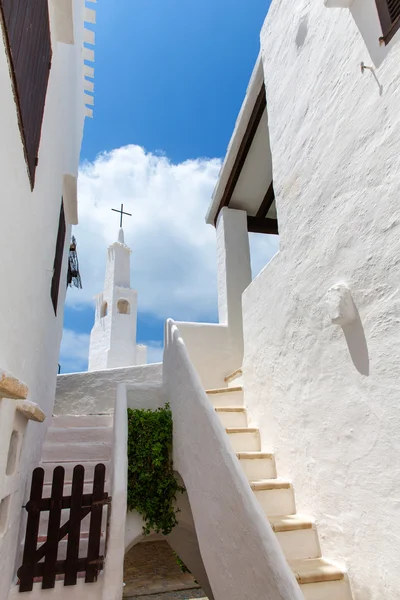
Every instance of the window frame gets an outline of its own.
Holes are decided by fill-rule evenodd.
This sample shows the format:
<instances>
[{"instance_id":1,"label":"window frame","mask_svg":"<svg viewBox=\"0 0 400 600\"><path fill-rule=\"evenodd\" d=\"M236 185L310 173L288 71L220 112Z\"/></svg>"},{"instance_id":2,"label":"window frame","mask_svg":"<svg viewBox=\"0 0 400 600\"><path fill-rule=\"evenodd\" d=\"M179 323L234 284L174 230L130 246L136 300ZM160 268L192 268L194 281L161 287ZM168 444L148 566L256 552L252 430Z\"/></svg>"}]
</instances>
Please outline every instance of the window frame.
<instances>
[{"instance_id":1,"label":"window frame","mask_svg":"<svg viewBox=\"0 0 400 600\"><path fill-rule=\"evenodd\" d=\"M383 35L378 40L386 45L388 44L400 28L400 16L399 14L393 22L389 11L388 0L375 0L377 10L380 22Z\"/></svg>"},{"instance_id":2,"label":"window frame","mask_svg":"<svg viewBox=\"0 0 400 600\"><path fill-rule=\"evenodd\" d=\"M63 200L62 199L61 204L55 252L53 267L53 274L50 291L51 298L55 315L57 316L58 301L62 268L66 235L66 224Z\"/></svg>"},{"instance_id":3,"label":"window frame","mask_svg":"<svg viewBox=\"0 0 400 600\"><path fill-rule=\"evenodd\" d=\"M36 0L32 2L24 0L0 0L0 28L3 32L7 51L20 132L31 190L33 191L38 160L52 58L52 49L48 0Z\"/></svg>"}]
</instances>

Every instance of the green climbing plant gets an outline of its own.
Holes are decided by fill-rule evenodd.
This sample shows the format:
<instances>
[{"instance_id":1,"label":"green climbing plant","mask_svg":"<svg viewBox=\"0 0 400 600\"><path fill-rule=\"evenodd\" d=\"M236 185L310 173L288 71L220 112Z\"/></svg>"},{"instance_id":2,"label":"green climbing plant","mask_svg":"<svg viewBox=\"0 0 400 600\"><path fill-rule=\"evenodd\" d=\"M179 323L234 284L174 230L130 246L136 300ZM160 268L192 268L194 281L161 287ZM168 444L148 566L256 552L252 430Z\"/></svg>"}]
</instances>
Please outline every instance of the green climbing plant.
<instances>
[{"instance_id":1,"label":"green climbing plant","mask_svg":"<svg viewBox=\"0 0 400 600\"><path fill-rule=\"evenodd\" d=\"M173 552L174 557L176 562L180 569L183 573L187 573L191 574L190 570L188 568L176 552Z\"/></svg>"},{"instance_id":2,"label":"green climbing plant","mask_svg":"<svg viewBox=\"0 0 400 600\"><path fill-rule=\"evenodd\" d=\"M148 535L152 531L168 535L177 523L177 515L179 511L175 506L176 495L186 490L178 482L173 471L172 452L172 437L173 429L172 414L168 403L164 407L156 410L134 409L128 409L128 485L127 498L129 510L137 510L142 516L145 522L143 529L144 534Z\"/></svg>"}]
</instances>

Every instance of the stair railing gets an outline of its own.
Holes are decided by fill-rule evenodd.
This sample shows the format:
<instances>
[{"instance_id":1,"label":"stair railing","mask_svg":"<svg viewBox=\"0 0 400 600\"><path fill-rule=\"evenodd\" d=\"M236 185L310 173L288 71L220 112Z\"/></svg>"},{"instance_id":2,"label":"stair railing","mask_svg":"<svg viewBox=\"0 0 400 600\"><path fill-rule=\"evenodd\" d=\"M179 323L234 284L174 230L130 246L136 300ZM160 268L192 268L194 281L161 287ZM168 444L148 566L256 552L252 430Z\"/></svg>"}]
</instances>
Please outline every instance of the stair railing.
<instances>
[{"instance_id":1,"label":"stair railing","mask_svg":"<svg viewBox=\"0 0 400 600\"><path fill-rule=\"evenodd\" d=\"M246 598L267 598L271 600L305 600L288 565L274 533L253 493L228 440L223 427L202 386L199 378L192 364L177 326L171 319L166 322L163 376L163 385L167 400L172 408L174 429L173 448L174 468L182 477L188 494L203 562L216 600L242 600Z\"/></svg>"}]
</instances>

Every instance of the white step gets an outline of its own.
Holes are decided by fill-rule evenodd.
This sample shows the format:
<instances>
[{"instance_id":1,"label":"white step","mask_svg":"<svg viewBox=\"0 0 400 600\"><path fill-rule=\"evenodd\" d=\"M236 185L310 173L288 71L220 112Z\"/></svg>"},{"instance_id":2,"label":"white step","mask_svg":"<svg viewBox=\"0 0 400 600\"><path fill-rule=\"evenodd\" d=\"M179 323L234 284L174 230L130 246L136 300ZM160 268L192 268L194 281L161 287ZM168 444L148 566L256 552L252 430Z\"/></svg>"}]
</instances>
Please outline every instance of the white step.
<instances>
[{"instance_id":1,"label":"white step","mask_svg":"<svg viewBox=\"0 0 400 600\"><path fill-rule=\"evenodd\" d=\"M63 427L50 427L47 432L46 439L46 443L61 444L72 443L106 442L111 444L112 441L113 429L109 427L71 427L67 428Z\"/></svg>"},{"instance_id":2,"label":"white step","mask_svg":"<svg viewBox=\"0 0 400 600\"><path fill-rule=\"evenodd\" d=\"M55 463L51 462L42 463L40 466L44 468L45 474L44 480L45 484L50 483L52 480L53 472L54 468L60 465L64 467L65 471L65 482L71 482L72 480L73 470L76 464L79 464L79 462L64 462L60 461ZM109 461L101 460L100 461L90 462L84 462L85 474L84 481L92 481L93 479L95 466L99 463L105 464L106 470L106 482L111 479L111 464Z\"/></svg>"},{"instance_id":3,"label":"white step","mask_svg":"<svg viewBox=\"0 0 400 600\"><path fill-rule=\"evenodd\" d=\"M93 491L93 480L85 480L83 494L91 494ZM51 490L52 486L51 483L48 483L43 486L43 497L48 499L51 495ZM72 486L72 482L64 482L63 495L66 496L71 495ZM106 479L105 484L105 492L109 491L108 481Z\"/></svg>"},{"instance_id":4,"label":"white step","mask_svg":"<svg viewBox=\"0 0 400 600\"><path fill-rule=\"evenodd\" d=\"M305 600L353 600L353 598L347 577L343 578L345 579L333 581L304 584L300 586L302 592Z\"/></svg>"},{"instance_id":5,"label":"white step","mask_svg":"<svg viewBox=\"0 0 400 600\"><path fill-rule=\"evenodd\" d=\"M274 454L258 452L241 452L237 454L241 467L249 481L264 479L272 479L277 477Z\"/></svg>"},{"instance_id":6,"label":"white step","mask_svg":"<svg viewBox=\"0 0 400 600\"><path fill-rule=\"evenodd\" d=\"M243 373L241 368L236 370L231 373L226 377L225 378L225 383L226 383L228 387L235 387L241 385L242 385L243 379Z\"/></svg>"},{"instance_id":7,"label":"white step","mask_svg":"<svg viewBox=\"0 0 400 600\"><path fill-rule=\"evenodd\" d=\"M45 538L47 534L47 530L49 518L49 512L45 511L41 513L39 528L39 535ZM81 531L82 535L87 535L89 531L90 523L90 514L81 520ZM102 532L105 532L107 523L107 513L108 507L104 505L103 509L102 520L102 526L101 528ZM69 519L70 511L69 509L63 509L61 512L61 527Z\"/></svg>"},{"instance_id":8,"label":"white step","mask_svg":"<svg viewBox=\"0 0 400 600\"><path fill-rule=\"evenodd\" d=\"M40 516L39 531L41 536L46 536L49 518L49 511L43 511ZM90 512L85 518L81 520L81 533L86 535L89 531L90 521ZM105 504L103 507L102 516L102 525L101 530L104 531L106 530L108 510L109 510L108 505ZM62 509L61 514L61 526L66 523L69 518L70 514L70 509Z\"/></svg>"},{"instance_id":9,"label":"white step","mask_svg":"<svg viewBox=\"0 0 400 600\"><path fill-rule=\"evenodd\" d=\"M226 429L232 448L235 453L244 452L256 452L261 450L261 446L259 430L256 428L243 427L241 428L231 427Z\"/></svg>"},{"instance_id":10,"label":"white step","mask_svg":"<svg viewBox=\"0 0 400 600\"><path fill-rule=\"evenodd\" d=\"M328 561L323 558L289 561L289 565L294 573L306 600L351 600L351 592L345 574L341 568Z\"/></svg>"},{"instance_id":11,"label":"white step","mask_svg":"<svg viewBox=\"0 0 400 600\"><path fill-rule=\"evenodd\" d=\"M107 415L109 414L105 415L55 415L54 414L51 427L73 427L71 428L80 427L112 427L113 423L113 415Z\"/></svg>"},{"instance_id":12,"label":"white step","mask_svg":"<svg viewBox=\"0 0 400 600\"><path fill-rule=\"evenodd\" d=\"M238 387L211 389L213 390L207 390L206 392L210 400L215 408L220 407L243 407L244 403L243 396L243 386L236 386Z\"/></svg>"},{"instance_id":13,"label":"white step","mask_svg":"<svg viewBox=\"0 0 400 600\"><path fill-rule=\"evenodd\" d=\"M275 533L287 560L317 558L321 556L321 552L318 535L315 525L311 519L297 515L287 515L281 516L270 517L269 521Z\"/></svg>"},{"instance_id":14,"label":"white step","mask_svg":"<svg viewBox=\"0 0 400 600\"><path fill-rule=\"evenodd\" d=\"M295 499L293 489L290 483L288 482L275 479L270 479L268 480L254 481L250 483L251 487L267 517L282 515L291 515L296 513Z\"/></svg>"},{"instance_id":15,"label":"white step","mask_svg":"<svg viewBox=\"0 0 400 600\"><path fill-rule=\"evenodd\" d=\"M109 445L105 443L88 443L58 444L52 444L46 442L43 447L42 460L43 463L50 462L73 462L78 463L87 461L91 462L96 461L101 462L105 460L109 460L111 456L111 449Z\"/></svg>"},{"instance_id":16,"label":"white step","mask_svg":"<svg viewBox=\"0 0 400 600\"><path fill-rule=\"evenodd\" d=\"M215 409L220 419L222 424L225 428L232 427L247 427L247 416L245 408L231 407L224 407L222 408L217 408Z\"/></svg>"}]
</instances>

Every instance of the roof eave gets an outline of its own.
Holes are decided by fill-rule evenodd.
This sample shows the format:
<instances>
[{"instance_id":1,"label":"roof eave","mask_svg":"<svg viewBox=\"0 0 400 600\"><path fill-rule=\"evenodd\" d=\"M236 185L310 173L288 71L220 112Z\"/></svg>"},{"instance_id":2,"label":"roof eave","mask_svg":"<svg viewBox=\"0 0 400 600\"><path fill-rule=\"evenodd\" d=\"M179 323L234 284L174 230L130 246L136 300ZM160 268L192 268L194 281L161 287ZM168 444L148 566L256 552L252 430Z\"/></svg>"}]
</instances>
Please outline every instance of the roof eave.
<instances>
[{"instance_id":1,"label":"roof eave","mask_svg":"<svg viewBox=\"0 0 400 600\"><path fill-rule=\"evenodd\" d=\"M262 64L261 55L259 54L252 73L246 92L246 94L236 121L235 125L219 175L218 180L214 189L211 202L207 211L205 219L207 224L214 225L224 191L237 155L241 143L253 111L264 78Z\"/></svg>"}]
</instances>

